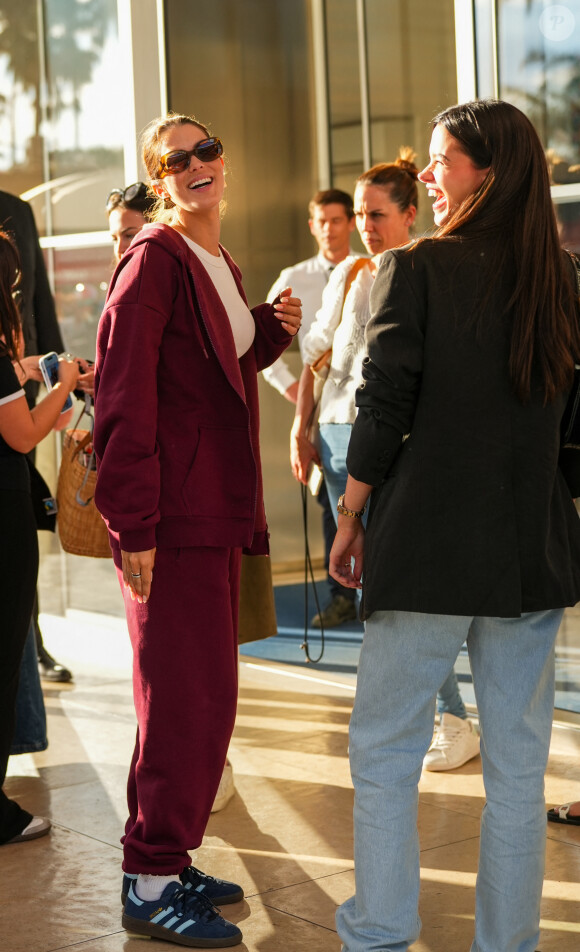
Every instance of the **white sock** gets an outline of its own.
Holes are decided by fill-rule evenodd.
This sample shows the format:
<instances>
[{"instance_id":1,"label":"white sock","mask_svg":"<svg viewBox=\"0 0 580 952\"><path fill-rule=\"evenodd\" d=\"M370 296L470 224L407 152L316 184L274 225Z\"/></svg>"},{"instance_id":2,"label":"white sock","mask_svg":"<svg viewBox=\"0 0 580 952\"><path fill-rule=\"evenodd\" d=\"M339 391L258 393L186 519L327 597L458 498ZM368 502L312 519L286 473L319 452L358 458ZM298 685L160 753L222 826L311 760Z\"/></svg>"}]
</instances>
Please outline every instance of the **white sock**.
<instances>
[{"instance_id":1,"label":"white sock","mask_svg":"<svg viewBox=\"0 0 580 952\"><path fill-rule=\"evenodd\" d=\"M174 882L180 884L180 879L178 874L168 875L139 874L137 881L134 887L138 897L144 901L154 901L160 898L165 888L169 883Z\"/></svg>"}]
</instances>

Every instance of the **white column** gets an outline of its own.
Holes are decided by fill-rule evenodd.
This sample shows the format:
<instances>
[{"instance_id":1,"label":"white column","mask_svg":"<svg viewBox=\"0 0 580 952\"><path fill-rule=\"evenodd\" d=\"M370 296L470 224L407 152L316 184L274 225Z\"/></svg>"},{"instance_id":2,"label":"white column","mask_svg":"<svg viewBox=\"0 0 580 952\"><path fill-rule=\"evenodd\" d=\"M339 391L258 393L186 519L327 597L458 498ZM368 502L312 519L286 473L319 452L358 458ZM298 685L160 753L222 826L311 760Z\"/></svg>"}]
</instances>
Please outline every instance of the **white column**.
<instances>
[{"instance_id":1,"label":"white column","mask_svg":"<svg viewBox=\"0 0 580 952\"><path fill-rule=\"evenodd\" d=\"M119 71L124 74L118 88L124 100L122 107L127 118L124 146L125 185L145 178L145 171L140 160L139 139L140 133L150 120L167 112L167 101L163 0L118 0L118 15L120 54Z\"/></svg>"},{"instance_id":2,"label":"white column","mask_svg":"<svg viewBox=\"0 0 580 952\"><path fill-rule=\"evenodd\" d=\"M329 102L326 41L325 6L324 0L313 0L311 9L312 17L312 29L315 107L315 122L317 146L318 172L318 188L323 189L330 188L332 175Z\"/></svg>"},{"instance_id":3,"label":"white column","mask_svg":"<svg viewBox=\"0 0 580 952\"><path fill-rule=\"evenodd\" d=\"M476 60L475 51L475 27L472 0L455 0L455 25L456 59L458 102L466 102L474 100L477 95Z\"/></svg>"}]
</instances>

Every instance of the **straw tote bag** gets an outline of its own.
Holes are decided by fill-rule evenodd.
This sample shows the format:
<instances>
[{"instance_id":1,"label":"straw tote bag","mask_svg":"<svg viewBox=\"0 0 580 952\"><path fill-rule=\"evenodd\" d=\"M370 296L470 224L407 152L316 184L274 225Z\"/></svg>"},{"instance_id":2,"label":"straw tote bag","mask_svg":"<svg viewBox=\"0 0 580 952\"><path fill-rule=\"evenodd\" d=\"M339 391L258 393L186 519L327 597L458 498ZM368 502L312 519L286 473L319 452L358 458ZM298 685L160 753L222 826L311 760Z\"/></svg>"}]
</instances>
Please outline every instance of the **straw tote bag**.
<instances>
[{"instance_id":1,"label":"straw tote bag","mask_svg":"<svg viewBox=\"0 0 580 952\"><path fill-rule=\"evenodd\" d=\"M93 443L94 418L90 410L90 398L85 403L73 429L66 429L57 489L58 516L57 523L61 544L65 551L73 554L101 558L112 557L106 524L95 506L94 495L96 480L96 460ZM77 427L84 414L89 418L89 429L81 429Z\"/></svg>"}]
</instances>

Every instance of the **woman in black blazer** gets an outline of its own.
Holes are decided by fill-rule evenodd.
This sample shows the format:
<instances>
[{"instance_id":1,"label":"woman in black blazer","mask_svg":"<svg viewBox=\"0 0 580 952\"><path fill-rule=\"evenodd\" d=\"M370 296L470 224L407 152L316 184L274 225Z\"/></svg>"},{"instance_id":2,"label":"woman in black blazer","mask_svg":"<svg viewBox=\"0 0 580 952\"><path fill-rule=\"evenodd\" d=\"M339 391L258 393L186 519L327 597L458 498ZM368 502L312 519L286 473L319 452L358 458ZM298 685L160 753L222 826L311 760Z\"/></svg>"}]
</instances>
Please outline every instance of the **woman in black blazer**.
<instances>
[{"instance_id":1,"label":"woman in black blazer","mask_svg":"<svg viewBox=\"0 0 580 952\"><path fill-rule=\"evenodd\" d=\"M548 755L554 699L554 642L564 608L580 600L580 525L570 493L558 467L560 424L580 346L574 265L559 246L544 152L532 125L518 109L504 102L479 101L449 108L434 119L429 165L418 175L434 199L435 236L385 254L372 291L363 382L357 394L358 413L348 451L349 481L339 507L339 527L331 558L331 573L349 587L360 587L364 561L363 610L366 623L350 737L350 754L355 793L355 895L339 908L337 921L345 952L407 949L418 937L419 866L416 815L421 764L431 738L434 696L467 640L480 719L486 804L483 812L473 952L534 952L537 946L544 859L545 819L543 780ZM359 517L371 497L366 537Z\"/></svg>"}]
</instances>

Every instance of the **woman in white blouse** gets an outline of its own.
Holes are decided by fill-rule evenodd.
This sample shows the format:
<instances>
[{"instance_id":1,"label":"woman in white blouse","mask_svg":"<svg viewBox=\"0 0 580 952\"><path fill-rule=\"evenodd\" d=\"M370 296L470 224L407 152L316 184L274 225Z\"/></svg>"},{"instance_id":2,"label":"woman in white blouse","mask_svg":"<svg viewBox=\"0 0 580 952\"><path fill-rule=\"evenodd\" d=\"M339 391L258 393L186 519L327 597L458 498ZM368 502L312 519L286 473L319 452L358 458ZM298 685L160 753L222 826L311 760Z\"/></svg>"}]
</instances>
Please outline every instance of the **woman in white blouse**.
<instances>
[{"instance_id":1,"label":"woman in white blouse","mask_svg":"<svg viewBox=\"0 0 580 952\"><path fill-rule=\"evenodd\" d=\"M300 382L295 418L291 433L291 464L296 479L305 483L312 460L322 466L332 508L335 513L339 497L344 491L347 477L346 454L352 426L356 415L355 392L361 382L365 327L370 315L369 308L370 293L381 253L389 249L407 243L410 237L409 230L415 219L418 199L417 182L418 170L413 162L414 154L410 148L403 148L395 162L375 165L357 179L354 196L354 204L357 228L370 258L349 256L335 268L323 294L322 305L303 343L304 367ZM315 413L314 376L312 370L319 362L327 364L328 372L322 391L319 408L319 450L311 440L312 421ZM331 355L324 357L332 349Z\"/></svg>"}]
</instances>

